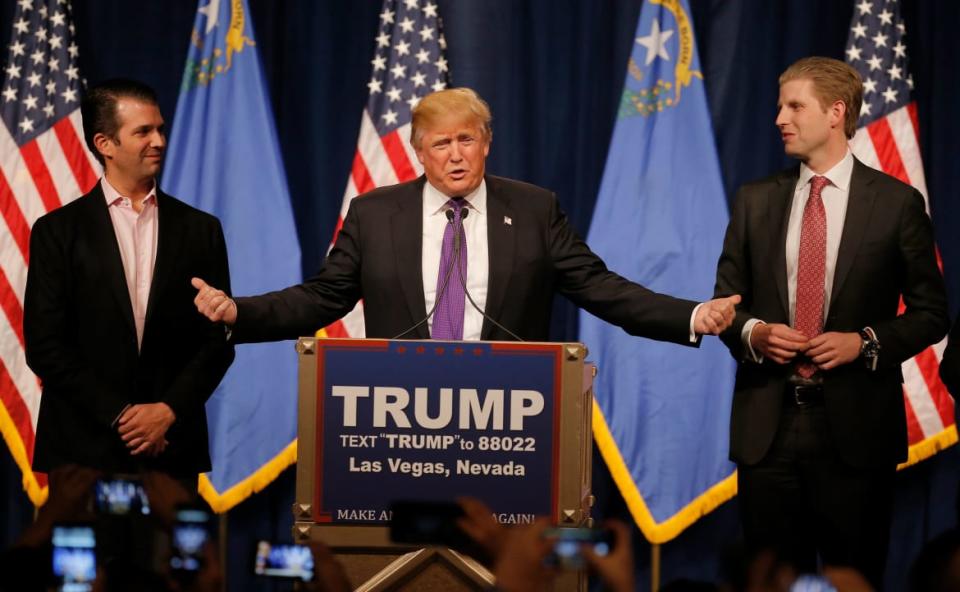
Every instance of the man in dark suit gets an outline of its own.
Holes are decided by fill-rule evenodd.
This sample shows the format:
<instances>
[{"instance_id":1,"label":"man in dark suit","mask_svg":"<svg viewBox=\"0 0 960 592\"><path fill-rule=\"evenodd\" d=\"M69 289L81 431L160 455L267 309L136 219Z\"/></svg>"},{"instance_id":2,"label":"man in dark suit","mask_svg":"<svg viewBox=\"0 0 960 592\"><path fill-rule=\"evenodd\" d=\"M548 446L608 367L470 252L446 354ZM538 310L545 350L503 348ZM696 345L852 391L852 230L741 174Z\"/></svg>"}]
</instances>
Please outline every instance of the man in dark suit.
<instances>
[{"instance_id":1,"label":"man in dark suit","mask_svg":"<svg viewBox=\"0 0 960 592\"><path fill-rule=\"evenodd\" d=\"M932 230L922 197L915 189L858 162L848 148L860 111L863 89L858 72L842 62L825 58L806 58L789 67L781 77L777 120L786 152L803 164L741 188L735 202L718 266L716 295L741 294L743 299L732 325L721 337L739 363L731 417L730 456L737 463L741 516L747 543L754 547L774 546L805 569L815 569L818 552L822 562L857 567L877 586L881 582L889 535L893 481L897 463L906 460L907 442L900 364L940 339L947 330L946 298L942 278L936 265ZM897 315L901 295L907 309Z\"/></svg>"},{"instance_id":2,"label":"man in dark suit","mask_svg":"<svg viewBox=\"0 0 960 592\"><path fill-rule=\"evenodd\" d=\"M210 468L204 405L232 361L233 352L222 327L209 322L195 311L190 277L203 273L230 287L224 238L218 220L159 191L156 181L165 146L163 122L153 90L137 82L114 79L90 89L81 104L86 144L104 166L104 175L90 193L40 218L32 229L24 324L27 362L43 383L33 463L34 470L47 472L64 464L77 464L113 472L129 472L144 469L161 470L188 481Z\"/></svg>"},{"instance_id":3,"label":"man in dark suit","mask_svg":"<svg viewBox=\"0 0 960 592\"><path fill-rule=\"evenodd\" d=\"M731 322L736 296L699 304L658 294L612 273L571 229L551 192L532 185L484 174L491 136L489 107L470 89L460 88L431 93L413 109L411 141L425 174L415 181L376 190L352 202L334 246L318 274L297 286L256 297L234 299L197 278L197 308L211 319L232 325L236 341L259 341L289 339L309 334L348 313L362 298L367 337L508 340L547 340L552 296L557 290L590 312L637 335L689 345L698 344L698 335L719 332Z\"/></svg>"}]
</instances>

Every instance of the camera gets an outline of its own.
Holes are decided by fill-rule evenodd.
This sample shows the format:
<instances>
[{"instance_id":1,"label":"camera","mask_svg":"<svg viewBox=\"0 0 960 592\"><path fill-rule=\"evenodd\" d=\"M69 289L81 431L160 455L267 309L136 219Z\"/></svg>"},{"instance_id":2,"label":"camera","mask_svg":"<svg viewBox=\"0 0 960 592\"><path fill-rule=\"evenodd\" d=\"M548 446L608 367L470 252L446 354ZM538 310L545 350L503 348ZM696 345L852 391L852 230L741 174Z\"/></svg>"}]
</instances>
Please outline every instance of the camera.
<instances>
[{"instance_id":1,"label":"camera","mask_svg":"<svg viewBox=\"0 0 960 592\"><path fill-rule=\"evenodd\" d=\"M211 539L211 514L203 508L183 506L178 509L172 531L172 547L170 561L170 567L173 572L182 576L192 574L200 570L204 564L204 548Z\"/></svg>"},{"instance_id":2,"label":"camera","mask_svg":"<svg viewBox=\"0 0 960 592\"><path fill-rule=\"evenodd\" d=\"M314 565L312 553L309 547L289 544L279 544L266 541L260 541L257 546L254 570L255 575L281 578L311 581L314 575Z\"/></svg>"},{"instance_id":3,"label":"camera","mask_svg":"<svg viewBox=\"0 0 960 592\"><path fill-rule=\"evenodd\" d=\"M52 537L52 572L55 580L56 590L64 592L87 592L91 590L96 576L96 538L93 526L86 524L72 524L70 525L54 525Z\"/></svg>"},{"instance_id":4,"label":"camera","mask_svg":"<svg viewBox=\"0 0 960 592\"><path fill-rule=\"evenodd\" d=\"M94 497L96 510L99 514L116 515L150 515L150 508L148 498L139 479L131 476L115 476L111 478L98 480L95 485Z\"/></svg>"},{"instance_id":5,"label":"camera","mask_svg":"<svg viewBox=\"0 0 960 592\"><path fill-rule=\"evenodd\" d=\"M545 560L546 564L566 569L583 569L586 564L585 559L581 552L583 545L590 545L595 555L604 556L609 554L613 547L614 536L612 531L608 529L582 528L571 528L563 527L549 529L544 532L544 538L554 540L553 548Z\"/></svg>"}]
</instances>

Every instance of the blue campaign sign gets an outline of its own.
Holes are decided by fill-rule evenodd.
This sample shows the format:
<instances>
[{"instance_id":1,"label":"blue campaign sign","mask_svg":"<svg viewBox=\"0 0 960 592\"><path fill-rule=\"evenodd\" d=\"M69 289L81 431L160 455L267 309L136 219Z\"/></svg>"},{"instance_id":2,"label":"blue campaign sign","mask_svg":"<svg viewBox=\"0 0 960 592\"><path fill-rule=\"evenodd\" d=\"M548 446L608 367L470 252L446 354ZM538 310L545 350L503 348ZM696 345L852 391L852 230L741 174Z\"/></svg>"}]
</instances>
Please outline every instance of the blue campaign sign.
<instances>
[{"instance_id":1,"label":"blue campaign sign","mask_svg":"<svg viewBox=\"0 0 960 592\"><path fill-rule=\"evenodd\" d=\"M314 501L314 521L332 524L387 524L391 502L399 500L447 501L466 494L486 502L502 522L528 522L538 515L552 515L557 505L559 444L556 435L559 428L561 347L549 344L524 344L351 340L317 340L317 440Z\"/></svg>"}]
</instances>

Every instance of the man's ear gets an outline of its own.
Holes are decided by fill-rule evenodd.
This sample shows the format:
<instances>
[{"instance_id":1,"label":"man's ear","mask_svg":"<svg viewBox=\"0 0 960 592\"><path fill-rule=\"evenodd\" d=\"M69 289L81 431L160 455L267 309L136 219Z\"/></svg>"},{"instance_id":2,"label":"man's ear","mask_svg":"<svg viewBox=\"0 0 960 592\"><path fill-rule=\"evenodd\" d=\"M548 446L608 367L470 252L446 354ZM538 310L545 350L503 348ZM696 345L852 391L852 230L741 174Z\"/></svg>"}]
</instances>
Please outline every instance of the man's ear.
<instances>
[{"instance_id":1,"label":"man's ear","mask_svg":"<svg viewBox=\"0 0 960 592\"><path fill-rule=\"evenodd\" d=\"M833 102L830 108L831 127L839 127L843 128L845 123L845 118L847 107L843 101L838 100Z\"/></svg>"},{"instance_id":2,"label":"man's ear","mask_svg":"<svg viewBox=\"0 0 960 592\"><path fill-rule=\"evenodd\" d=\"M111 159L114 157L117 144L113 139L102 133L97 133L92 140L96 148L105 159Z\"/></svg>"}]
</instances>

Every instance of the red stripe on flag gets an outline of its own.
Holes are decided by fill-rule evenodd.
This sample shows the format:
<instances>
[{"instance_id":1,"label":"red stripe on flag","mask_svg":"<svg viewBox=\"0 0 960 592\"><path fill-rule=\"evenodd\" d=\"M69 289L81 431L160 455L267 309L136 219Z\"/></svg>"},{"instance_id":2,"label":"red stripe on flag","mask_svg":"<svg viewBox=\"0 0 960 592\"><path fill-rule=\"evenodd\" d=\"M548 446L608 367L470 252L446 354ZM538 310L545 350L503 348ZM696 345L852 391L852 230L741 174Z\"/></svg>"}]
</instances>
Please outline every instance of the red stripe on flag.
<instances>
[{"instance_id":1,"label":"red stripe on flag","mask_svg":"<svg viewBox=\"0 0 960 592\"><path fill-rule=\"evenodd\" d=\"M0 170L0 212L23 257L25 262L29 262L29 243L30 227L17 202L2 170Z\"/></svg>"},{"instance_id":2,"label":"red stripe on flag","mask_svg":"<svg viewBox=\"0 0 960 592\"><path fill-rule=\"evenodd\" d=\"M67 162L80 190L81 194L87 193L97 181L97 177L75 130L68 117L63 117L53 127Z\"/></svg>"},{"instance_id":3,"label":"red stripe on flag","mask_svg":"<svg viewBox=\"0 0 960 592\"><path fill-rule=\"evenodd\" d=\"M48 212L60 207L61 202L52 178L35 139L20 148L22 156L46 209Z\"/></svg>"},{"instance_id":4,"label":"red stripe on flag","mask_svg":"<svg viewBox=\"0 0 960 592\"><path fill-rule=\"evenodd\" d=\"M375 185L371 177L368 169L359 150L356 150L355 157L352 166L351 174L358 196L375 188Z\"/></svg>"},{"instance_id":5,"label":"red stripe on flag","mask_svg":"<svg viewBox=\"0 0 960 592\"><path fill-rule=\"evenodd\" d=\"M884 172L908 184L911 183L904 166L895 140L891 131L889 123L886 118L881 118L868 125L867 129L875 148L879 161Z\"/></svg>"},{"instance_id":6,"label":"red stripe on flag","mask_svg":"<svg viewBox=\"0 0 960 592\"><path fill-rule=\"evenodd\" d=\"M912 445L924 440L925 436L914 411L909 398L904 388L903 396L906 415L906 422L908 434L908 445Z\"/></svg>"},{"instance_id":7,"label":"red stripe on flag","mask_svg":"<svg viewBox=\"0 0 960 592\"><path fill-rule=\"evenodd\" d=\"M919 127L917 106L915 101L911 101L906 107L908 112L909 118L913 126L915 136L918 140L918 148L919 146Z\"/></svg>"},{"instance_id":8,"label":"red stripe on flag","mask_svg":"<svg viewBox=\"0 0 960 592\"><path fill-rule=\"evenodd\" d=\"M0 359L0 400L10 416L17 431L21 438L28 460L32 462L34 447L34 432L29 412L25 402L11 378L5 364Z\"/></svg>"},{"instance_id":9,"label":"red stripe on flag","mask_svg":"<svg viewBox=\"0 0 960 592\"><path fill-rule=\"evenodd\" d=\"M342 321L338 320L324 328L328 338L350 338L351 336L347 331Z\"/></svg>"},{"instance_id":10,"label":"red stripe on flag","mask_svg":"<svg viewBox=\"0 0 960 592\"><path fill-rule=\"evenodd\" d=\"M14 290L2 268L0 268L0 309L2 309L19 340L21 347L25 347L25 343L23 331L23 310Z\"/></svg>"},{"instance_id":11,"label":"red stripe on flag","mask_svg":"<svg viewBox=\"0 0 960 592\"><path fill-rule=\"evenodd\" d=\"M939 377L939 363L932 347L928 347L914 357L926 385L944 426L952 425L954 421L952 400Z\"/></svg>"},{"instance_id":12,"label":"red stripe on flag","mask_svg":"<svg viewBox=\"0 0 960 592\"><path fill-rule=\"evenodd\" d=\"M396 130L382 137L381 142L396 174L399 182L403 182L411 180L416 177L416 173L410 162L406 152L403 146L403 141Z\"/></svg>"}]
</instances>

